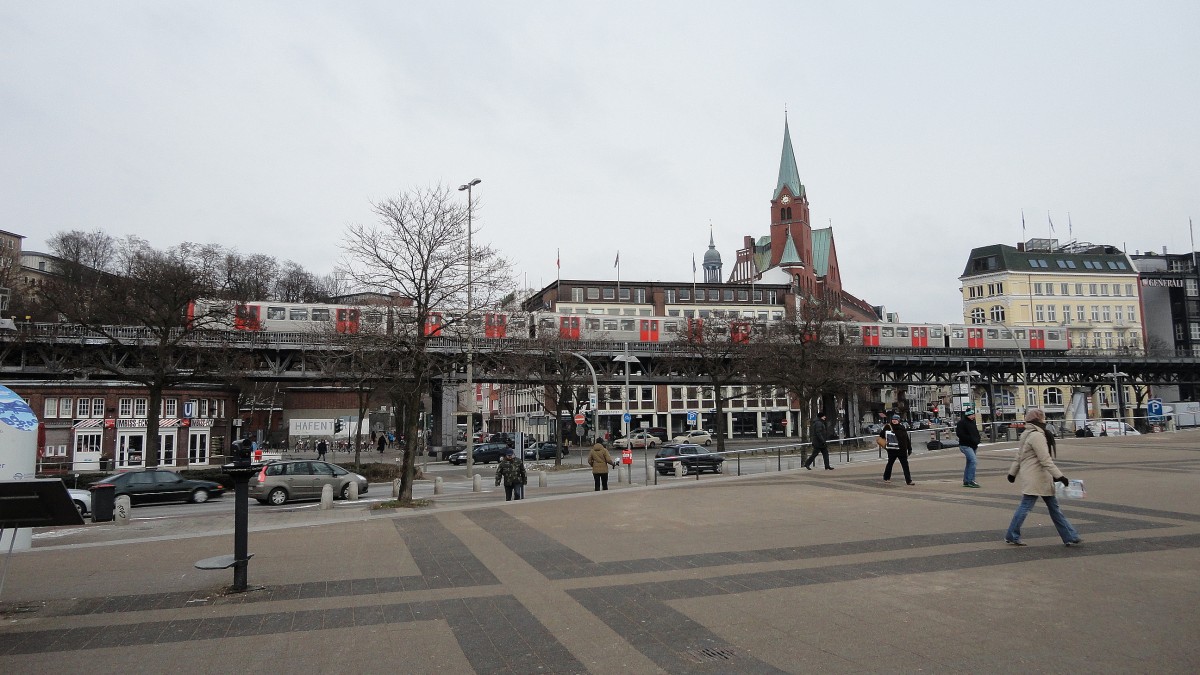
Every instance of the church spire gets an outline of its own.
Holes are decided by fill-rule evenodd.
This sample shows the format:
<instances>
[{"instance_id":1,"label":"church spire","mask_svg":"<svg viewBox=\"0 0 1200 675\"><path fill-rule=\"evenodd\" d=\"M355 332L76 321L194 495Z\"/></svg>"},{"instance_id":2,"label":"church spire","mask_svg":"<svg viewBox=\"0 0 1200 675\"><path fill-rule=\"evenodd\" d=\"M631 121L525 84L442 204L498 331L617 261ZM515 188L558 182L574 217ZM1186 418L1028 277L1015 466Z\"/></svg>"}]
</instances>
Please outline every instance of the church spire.
<instances>
[{"instance_id":1,"label":"church spire","mask_svg":"<svg viewBox=\"0 0 1200 675\"><path fill-rule=\"evenodd\" d=\"M785 269L792 268L802 268L805 266L803 261L797 250L789 229L786 234L786 239L784 249L780 260L778 266Z\"/></svg>"},{"instance_id":2,"label":"church spire","mask_svg":"<svg viewBox=\"0 0 1200 675\"><path fill-rule=\"evenodd\" d=\"M788 124L785 113L785 131L779 171L777 187L773 196L773 201L779 198L782 188L787 186L794 197L798 199L804 197L804 187L800 181Z\"/></svg>"}]
</instances>

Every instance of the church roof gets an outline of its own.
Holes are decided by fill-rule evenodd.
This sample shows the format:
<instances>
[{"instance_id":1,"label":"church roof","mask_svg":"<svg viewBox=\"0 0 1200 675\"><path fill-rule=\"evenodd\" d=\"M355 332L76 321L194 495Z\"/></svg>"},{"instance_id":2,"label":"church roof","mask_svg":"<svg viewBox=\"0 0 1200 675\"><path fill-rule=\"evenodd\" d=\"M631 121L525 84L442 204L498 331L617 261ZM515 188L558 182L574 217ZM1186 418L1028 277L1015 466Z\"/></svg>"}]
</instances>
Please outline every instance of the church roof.
<instances>
[{"instance_id":1,"label":"church roof","mask_svg":"<svg viewBox=\"0 0 1200 675\"><path fill-rule=\"evenodd\" d=\"M787 236L783 252L779 264L780 267L798 266L803 268L804 264L798 253L789 229Z\"/></svg>"},{"instance_id":2,"label":"church roof","mask_svg":"<svg viewBox=\"0 0 1200 675\"><path fill-rule=\"evenodd\" d=\"M710 242L708 250L705 253L703 257L703 261L705 265L712 263L719 265L722 263L720 252L716 249L712 233L710 231Z\"/></svg>"},{"instance_id":3,"label":"church roof","mask_svg":"<svg viewBox=\"0 0 1200 675\"><path fill-rule=\"evenodd\" d=\"M812 263L814 274L819 277L827 276L828 272L833 237L832 234L832 227L817 229L811 230L812 253L813 259Z\"/></svg>"},{"instance_id":4,"label":"church roof","mask_svg":"<svg viewBox=\"0 0 1200 675\"><path fill-rule=\"evenodd\" d=\"M804 186L800 181L788 125L785 117L785 133L777 186L772 199L778 199L783 188L787 185L793 196L799 198L804 196Z\"/></svg>"}]
</instances>

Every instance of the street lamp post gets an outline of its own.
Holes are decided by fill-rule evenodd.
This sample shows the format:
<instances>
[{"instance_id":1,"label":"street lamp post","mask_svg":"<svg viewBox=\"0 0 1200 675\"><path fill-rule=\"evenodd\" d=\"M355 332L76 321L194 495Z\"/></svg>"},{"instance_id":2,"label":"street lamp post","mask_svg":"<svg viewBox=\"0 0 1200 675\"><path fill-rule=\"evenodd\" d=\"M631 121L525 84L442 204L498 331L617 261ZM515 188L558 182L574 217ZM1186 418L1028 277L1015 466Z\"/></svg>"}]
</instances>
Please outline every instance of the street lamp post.
<instances>
[{"instance_id":1,"label":"street lamp post","mask_svg":"<svg viewBox=\"0 0 1200 675\"><path fill-rule=\"evenodd\" d=\"M639 359L629 353L629 342L624 342L624 354L613 357L613 361L624 362L624 368L625 384L623 396L624 406L623 424L624 428L624 435L631 450L632 446L630 422L624 420L630 417L629 390L630 363L640 363ZM647 485L651 478L648 460L648 438L646 438L644 448L644 466L646 473ZM632 485L632 465L629 465L627 473L628 482Z\"/></svg>"},{"instance_id":2,"label":"street lamp post","mask_svg":"<svg viewBox=\"0 0 1200 675\"><path fill-rule=\"evenodd\" d=\"M468 192L467 253L467 305L465 318L467 331L467 350L466 377L468 393L468 430L466 446L466 473L468 478L472 477L473 471L474 422L475 400L473 369L473 332L471 322L473 307L473 273L472 220L473 201L472 188L480 183L480 179L476 178L457 189Z\"/></svg>"},{"instance_id":3,"label":"street lamp post","mask_svg":"<svg viewBox=\"0 0 1200 675\"><path fill-rule=\"evenodd\" d=\"M595 392L596 400L598 401L599 394L598 383L596 372L593 367L587 359L579 353L571 352L567 352L567 353L580 359L587 367L591 375L593 383L593 389ZM593 415L598 437L598 432L599 418L597 406L593 406Z\"/></svg>"},{"instance_id":4,"label":"street lamp post","mask_svg":"<svg viewBox=\"0 0 1200 675\"><path fill-rule=\"evenodd\" d=\"M1120 382L1122 377L1129 377L1126 373L1118 371L1116 365L1114 364L1112 373L1106 374L1106 377L1111 377L1113 380L1113 386L1116 400L1117 412L1117 419L1121 426L1122 435L1125 435L1124 409L1123 408L1121 387Z\"/></svg>"}]
</instances>

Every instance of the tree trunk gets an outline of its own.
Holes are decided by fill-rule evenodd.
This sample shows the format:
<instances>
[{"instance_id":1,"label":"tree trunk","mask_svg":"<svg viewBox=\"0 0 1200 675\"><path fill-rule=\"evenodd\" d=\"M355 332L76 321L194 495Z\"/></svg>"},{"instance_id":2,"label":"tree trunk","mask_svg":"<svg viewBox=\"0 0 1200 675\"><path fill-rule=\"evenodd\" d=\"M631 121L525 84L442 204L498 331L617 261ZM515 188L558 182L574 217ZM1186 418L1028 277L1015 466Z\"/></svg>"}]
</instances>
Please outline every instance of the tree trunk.
<instances>
[{"instance_id":1,"label":"tree trunk","mask_svg":"<svg viewBox=\"0 0 1200 675\"><path fill-rule=\"evenodd\" d=\"M146 441L143 453L143 464L145 468L156 468L159 464L160 440L159 436L160 418L159 412L161 407L163 384L157 381L148 386L148 403L146 423Z\"/></svg>"},{"instance_id":2,"label":"tree trunk","mask_svg":"<svg viewBox=\"0 0 1200 675\"><path fill-rule=\"evenodd\" d=\"M411 411L417 410L420 398L419 393L409 393L402 400L394 398L393 403L395 408L404 410L403 420L399 418L397 434L404 437L401 466L401 480L399 500L402 504L412 504L412 491L415 473L417 438L419 431L418 426L412 419Z\"/></svg>"}]
</instances>

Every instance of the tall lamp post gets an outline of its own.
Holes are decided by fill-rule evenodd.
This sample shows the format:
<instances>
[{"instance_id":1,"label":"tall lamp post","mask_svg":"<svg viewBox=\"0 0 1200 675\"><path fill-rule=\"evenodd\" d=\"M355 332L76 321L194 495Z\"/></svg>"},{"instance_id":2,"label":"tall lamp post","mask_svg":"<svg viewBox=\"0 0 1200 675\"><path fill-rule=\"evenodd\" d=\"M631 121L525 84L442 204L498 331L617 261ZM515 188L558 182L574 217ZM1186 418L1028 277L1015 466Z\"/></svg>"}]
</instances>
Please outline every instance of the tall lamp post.
<instances>
[{"instance_id":1,"label":"tall lamp post","mask_svg":"<svg viewBox=\"0 0 1200 675\"><path fill-rule=\"evenodd\" d=\"M630 363L640 363L639 359L629 353L629 342L624 343L624 353L613 358L616 362L624 362L625 385L623 394L624 408L623 420L630 418L629 388ZM646 471L647 485L651 478L648 461L648 450L649 442L646 438L644 448L644 467ZM630 449L632 449L632 444L630 422L624 420L624 434ZM627 473L628 481L632 485L632 466L630 465Z\"/></svg>"},{"instance_id":2,"label":"tall lamp post","mask_svg":"<svg viewBox=\"0 0 1200 675\"><path fill-rule=\"evenodd\" d=\"M473 207L472 188L480 183L481 179L477 178L457 188L468 193L467 254L467 306L466 310L467 338L467 352L466 375L468 394L468 409L469 415L466 448L466 472L468 478L473 476L473 456L475 397L473 371L473 328L471 324L473 309L473 278L472 213Z\"/></svg>"},{"instance_id":3,"label":"tall lamp post","mask_svg":"<svg viewBox=\"0 0 1200 675\"><path fill-rule=\"evenodd\" d=\"M1121 425L1122 436L1125 434L1124 409L1123 408L1121 386L1120 384L1121 378L1128 377L1126 373L1118 371L1116 365L1114 364L1112 373L1107 373L1105 377L1111 377L1113 380L1113 386L1116 400L1117 410L1117 419Z\"/></svg>"},{"instance_id":4,"label":"tall lamp post","mask_svg":"<svg viewBox=\"0 0 1200 675\"><path fill-rule=\"evenodd\" d=\"M591 375L593 383L593 391L595 392L596 400L598 401L599 394L598 383L596 372L593 367L587 359L579 353L571 352L566 352L579 359L586 365ZM597 406L593 406L593 415L598 437L598 432L599 418Z\"/></svg>"}]
</instances>

